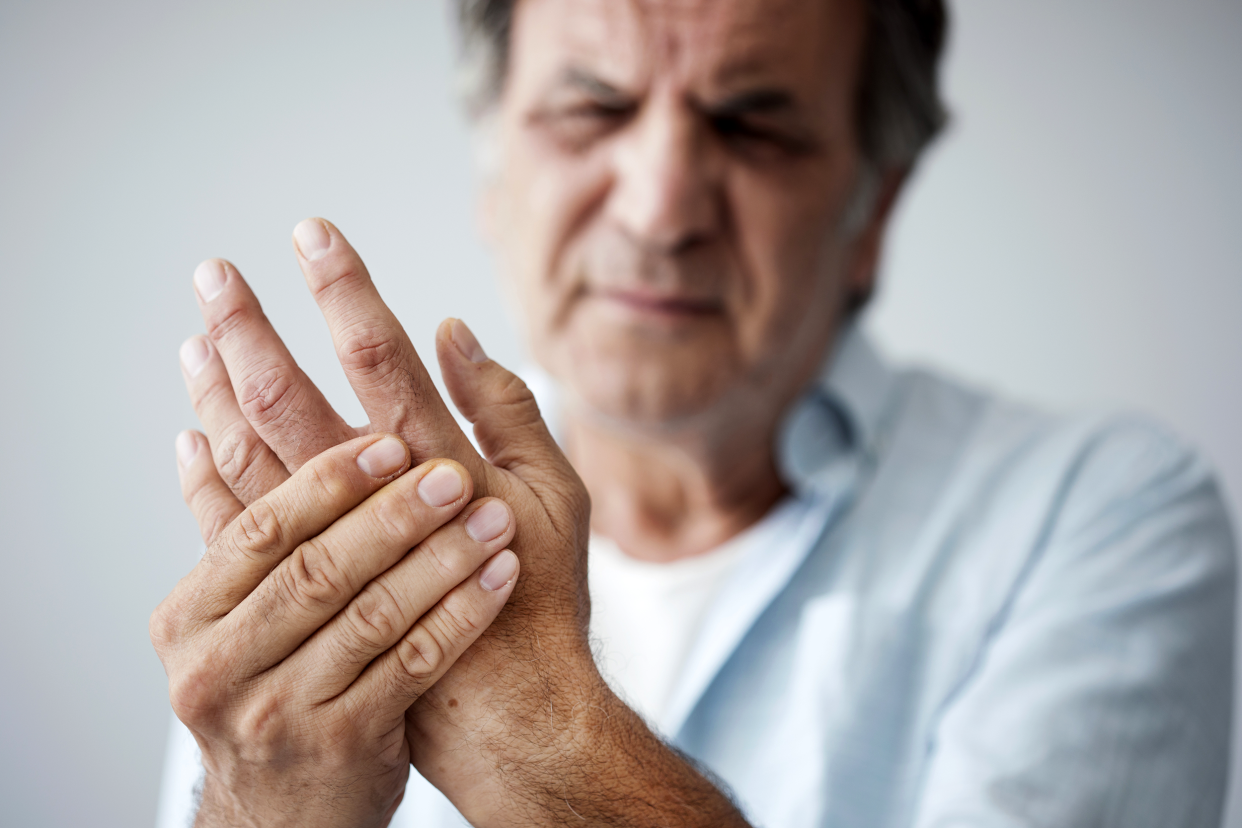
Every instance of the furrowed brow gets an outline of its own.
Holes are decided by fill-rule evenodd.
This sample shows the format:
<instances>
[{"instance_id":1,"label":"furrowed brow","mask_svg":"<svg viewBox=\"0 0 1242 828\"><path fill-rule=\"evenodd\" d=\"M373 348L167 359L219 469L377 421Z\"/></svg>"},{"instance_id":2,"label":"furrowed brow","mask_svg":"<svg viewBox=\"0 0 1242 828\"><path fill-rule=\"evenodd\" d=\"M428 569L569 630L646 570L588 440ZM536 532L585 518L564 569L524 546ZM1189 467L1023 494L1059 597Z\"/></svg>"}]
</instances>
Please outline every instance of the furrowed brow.
<instances>
[{"instance_id":1,"label":"furrowed brow","mask_svg":"<svg viewBox=\"0 0 1242 828\"><path fill-rule=\"evenodd\" d=\"M785 90L770 88L759 88L728 97L721 101L702 105L702 110L709 115L715 117L736 117L750 114L777 115L792 113L797 109L796 102L793 96Z\"/></svg>"},{"instance_id":2,"label":"furrowed brow","mask_svg":"<svg viewBox=\"0 0 1242 828\"><path fill-rule=\"evenodd\" d=\"M622 104L628 101L628 97L623 91L601 79L590 72L580 67L570 66L561 72L558 81L558 85L578 89L603 102Z\"/></svg>"}]
</instances>

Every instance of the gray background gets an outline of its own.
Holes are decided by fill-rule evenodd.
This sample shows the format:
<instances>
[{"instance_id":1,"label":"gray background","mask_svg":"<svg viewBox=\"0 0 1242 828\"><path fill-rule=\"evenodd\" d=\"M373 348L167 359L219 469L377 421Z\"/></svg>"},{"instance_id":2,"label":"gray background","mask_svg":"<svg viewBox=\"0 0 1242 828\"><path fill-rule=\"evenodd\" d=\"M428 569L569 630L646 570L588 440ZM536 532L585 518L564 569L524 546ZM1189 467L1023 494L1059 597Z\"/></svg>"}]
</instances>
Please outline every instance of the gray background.
<instances>
[{"instance_id":1,"label":"gray background","mask_svg":"<svg viewBox=\"0 0 1242 828\"><path fill-rule=\"evenodd\" d=\"M424 348L442 316L468 319L492 354L513 365L521 359L473 227L468 135L452 101L452 47L440 2L84 2L4 0L0 8L0 378L0 590L0 824L142 826L152 821L168 714L163 672L146 639L147 615L192 563L199 539L177 491L172 442L177 430L195 425L176 362L179 342L201 329L189 279L198 260L227 255L249 277L296 354L348 414L359 420L291 253L287 233L305 215L330 216L365 255L382 290ZM1237 506L1242 488L1241 255L1242 201L1242 3L1115 0L1009 3L960 1L946 80L956 122L920 172L899 214L879 300L868 321L891 355L946 367L975 381L1054 407L1121 405L1148 410L1173 424L1214 458Z\"/></svg>"}]
</instances>

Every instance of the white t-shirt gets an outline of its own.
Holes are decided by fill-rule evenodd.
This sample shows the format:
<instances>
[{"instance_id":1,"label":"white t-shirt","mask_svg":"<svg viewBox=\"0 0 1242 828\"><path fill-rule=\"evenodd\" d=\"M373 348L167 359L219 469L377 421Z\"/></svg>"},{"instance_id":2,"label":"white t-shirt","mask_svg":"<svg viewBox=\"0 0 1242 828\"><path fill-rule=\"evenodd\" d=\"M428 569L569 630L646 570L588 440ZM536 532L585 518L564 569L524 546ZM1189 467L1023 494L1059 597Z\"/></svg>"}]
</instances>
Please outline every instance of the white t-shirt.
<instances>
[{"instance_id":1,"label":"white t-shirt","mask_svg":"<svg viewBox=\"0 0 1242 828\"><path fill-rule=\"evenodd\" d=\"M796 534L807 505L789 497L770 510L761 520L710 552L669 563L644 562L625 555L611 539L593 534L589 548L589 587L592 603L590 631L596 663L614 691L653 726L662 719L694 645L701 635L709 611L739 561L756 545L786 542Z\"/></svg>"},{"instance_id":2,"label":"white t-shirt","mask_svg":"<svg viewBox=\"0 0 1242 828\"><path fill-rule=\"evenodd\" d=\"M610 539L596 535L591 538L589 550L589 586L592 603L590 632L595 660L612 688L634 709L652 723L660 719L708 608L743 550L746 532L719 547L697 556L668 563L645 562L628 556Z\"/></svg>"}]
</instances>

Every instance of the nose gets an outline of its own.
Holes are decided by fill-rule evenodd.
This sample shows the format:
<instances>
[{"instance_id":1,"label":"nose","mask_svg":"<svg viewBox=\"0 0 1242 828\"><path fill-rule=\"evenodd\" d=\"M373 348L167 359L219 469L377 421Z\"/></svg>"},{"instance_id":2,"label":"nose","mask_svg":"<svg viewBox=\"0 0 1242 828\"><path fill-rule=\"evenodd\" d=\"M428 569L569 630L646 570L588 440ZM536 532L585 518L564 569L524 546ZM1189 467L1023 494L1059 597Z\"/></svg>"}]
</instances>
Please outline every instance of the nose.
<instances>
[{"instance_id":1,"label":"nose","mask_svg":"<svg viewBox=\"0 0 1242 828\"><path fill-rule=\"evenodd\" d=\"M675 253L708 239L718 228L721 212L718 176L703 129L696 121L693 112L673 101L649 101L623 139L616 144L614 185L607 204L610 216L635 243L658 252Z\"/></svg>"}]
</instances>

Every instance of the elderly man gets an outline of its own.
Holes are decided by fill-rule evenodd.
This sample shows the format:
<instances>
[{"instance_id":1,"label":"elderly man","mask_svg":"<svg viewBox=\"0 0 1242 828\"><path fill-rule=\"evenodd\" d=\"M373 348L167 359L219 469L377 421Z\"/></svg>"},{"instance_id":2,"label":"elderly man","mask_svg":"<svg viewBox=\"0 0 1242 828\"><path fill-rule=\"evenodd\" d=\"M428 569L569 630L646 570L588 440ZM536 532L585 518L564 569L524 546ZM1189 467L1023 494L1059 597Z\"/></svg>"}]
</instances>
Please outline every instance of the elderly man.
<instances>
[{"instance_id":1,"label":"elderly man","mask_svg":"<svg viewBox=\"0 0 1242 828\"><path fill-rule=\"evenodd\" d=\"M464 0L461 12L475 113L491 159L482 208L540 372L528 386L490 359L464 322L449 319L436 334L437 358L454 405L473 424L478 451L461 432L357 255L334 225L312 218L294 229L295 252L371 425L350 429L296 367L237 270L219 259L201 264L193 280L209 333L182 346L186 381L205 430L177 439L183 489L209 546L204 559L152 616L152 637L169 674L173 708L188 730L170 760L163 824L181 824L197 806L197 825L506 825L547 824L847 826L1215 826L1220 819L1229 751L1235 549L1219 494L1205 465L1169 434L1133 418L1054 419L923 373L890 370L852 323L871 292L888 215L904 179L943 118L934 83L945 18L937 0Z\"/></svg>"}]
</instances>

